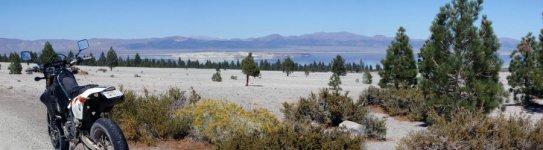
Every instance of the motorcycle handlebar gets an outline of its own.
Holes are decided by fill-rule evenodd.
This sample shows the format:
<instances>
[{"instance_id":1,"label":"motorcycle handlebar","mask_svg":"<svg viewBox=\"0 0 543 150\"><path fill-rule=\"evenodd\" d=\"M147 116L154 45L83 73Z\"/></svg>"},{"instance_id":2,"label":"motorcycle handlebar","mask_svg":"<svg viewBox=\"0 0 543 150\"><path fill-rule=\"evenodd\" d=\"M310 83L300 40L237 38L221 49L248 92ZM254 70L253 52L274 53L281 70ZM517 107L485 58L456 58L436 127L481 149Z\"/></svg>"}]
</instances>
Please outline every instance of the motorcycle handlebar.
<instances>
[{"instance_id":1,"label":"motorcycle handlebar","mask_svg":"<svg viewBox=\"0 0 543 150\"><path fill-rule=\"evenodd\" d=\"M35 81L39 81L43 79L45 79L45 77L35 77L34 79Z\"/></svg>"}]
</instances>

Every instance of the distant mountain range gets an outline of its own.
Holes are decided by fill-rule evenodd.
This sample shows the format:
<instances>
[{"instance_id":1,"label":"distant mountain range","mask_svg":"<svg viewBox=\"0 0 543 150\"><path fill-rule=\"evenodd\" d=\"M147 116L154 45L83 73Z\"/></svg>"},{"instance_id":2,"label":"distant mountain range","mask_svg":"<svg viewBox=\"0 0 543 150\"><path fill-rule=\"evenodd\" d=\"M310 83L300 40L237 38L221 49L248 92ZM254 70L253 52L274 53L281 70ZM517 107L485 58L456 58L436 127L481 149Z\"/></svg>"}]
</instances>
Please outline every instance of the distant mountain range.
<instances>
[{"instance_id":1,"label":"distant mountain range","mask_svg":"<svg viewBox=\"0 0 543 150\"><path fill-rule=\"evenodd\" d=\"M347 32L319 32L315 33L296 36L284 36L277 34L273 34L262 37L242 39L227 39L190 37L176 36L160 38L130 39L89 39L90 47L89 51L96 54L100 52L105 51L112 47L122 55L131 55L137 52L147 54L160 54L175 53L198 52L237 52L242 51L269 52L295 52L299 53L320 52L351 52L384 53L393 38L380 35L370 36L359 35ZM70 50L77 50L76 40L55 39L33 40L24 40L4 38L0 38L0 53L27 50L39 52L43 48L43 44L47 41L51 42L55 50L59 52L66 52ZM511 38L500 38L501 44L501 51L505 53L515 48L519 41ZM411 39L410 41L416 52L424 43L425 39Z\"/></svg>"}]
</instances>

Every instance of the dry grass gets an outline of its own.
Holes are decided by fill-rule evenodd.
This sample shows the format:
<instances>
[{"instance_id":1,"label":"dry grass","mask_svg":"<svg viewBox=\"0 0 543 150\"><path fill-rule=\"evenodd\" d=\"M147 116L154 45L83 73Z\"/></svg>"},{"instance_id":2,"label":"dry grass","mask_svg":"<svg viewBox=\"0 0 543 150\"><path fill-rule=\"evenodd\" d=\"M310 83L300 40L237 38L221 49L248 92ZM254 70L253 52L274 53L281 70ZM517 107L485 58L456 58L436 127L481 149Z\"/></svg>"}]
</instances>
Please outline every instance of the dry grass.
<instances>
[{"instance_id":1,"label":"dry grass","mask_svg":"<svg viewBox=\"0 0 543 150\"><path fill-rule=\"evenodd\" d=\"M429 127L429 131L424 131L413 133L409 136L401 140L398 149L543 149L543 145L540 144L543 142L543 121L541 120L534 122L528 117L518 116L514 116L506 117L502 115L497 117L490 117L486 115L481 111L468 111L463 109L459 109L450 116L440 116L433 112L430 114L435 120L435 124Z\"/></svg>"}]
</instances>

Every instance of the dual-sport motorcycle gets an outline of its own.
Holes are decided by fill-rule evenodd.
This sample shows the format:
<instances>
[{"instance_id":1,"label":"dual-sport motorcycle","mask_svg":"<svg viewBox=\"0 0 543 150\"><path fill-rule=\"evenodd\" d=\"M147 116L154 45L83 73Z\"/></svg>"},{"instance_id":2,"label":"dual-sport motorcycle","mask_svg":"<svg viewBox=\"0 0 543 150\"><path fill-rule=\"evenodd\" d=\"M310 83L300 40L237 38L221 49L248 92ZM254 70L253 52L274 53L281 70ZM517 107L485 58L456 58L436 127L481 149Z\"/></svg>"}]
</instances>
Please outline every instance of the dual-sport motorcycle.
<instances>
[{"instance_id":1,"label":"dual-sport motorcycle","mask_svg":"<svg viewBox=\"0 0 543 150\"><path fill-rule=\"evenodd\" d=\"M40 98L47 108L48 131L52 144L55 149L74 149L76 145L83 145L89 149L116 149L114 150L128 149L128 145L122 131L116 123L109 118L110 113L115 104L121 103L124 99L123 94L119 90L112 86L101 86L93 84L79 86L73 72L72 67L88 59L79 57L80 52L89 47L88 40L82 40L78 42L79 51L69 63L67 57L61 53L50 57L46 64L37 63L37 66L28 70L34 72L42 72L44 76L35 78L35 81L46 80L46 88ZM22 60L26 62L33 62L31 52L27 51L22 51L21 56Z\"/></svg>"}]
</instances>

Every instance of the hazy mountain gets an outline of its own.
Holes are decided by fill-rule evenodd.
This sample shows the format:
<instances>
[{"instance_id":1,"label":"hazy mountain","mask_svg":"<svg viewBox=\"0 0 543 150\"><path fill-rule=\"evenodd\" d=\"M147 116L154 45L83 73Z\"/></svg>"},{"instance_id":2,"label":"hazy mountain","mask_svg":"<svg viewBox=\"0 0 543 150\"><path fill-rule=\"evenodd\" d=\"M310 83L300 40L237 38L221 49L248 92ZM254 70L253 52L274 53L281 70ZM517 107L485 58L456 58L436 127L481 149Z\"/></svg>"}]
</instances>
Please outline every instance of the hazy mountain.
<instances>
[{"instance_id":1,"label":"hazy mountain","mask_svg":"<svg viewBox=\"0 0 543 150\"><path fill-rule=\"evenodd\" d=\"M191 37L175 36L160 38L132 39L89 39L91 47L89 50L97 55L100 51L105 51L112 47L122 54L132 54L136 52L151 53L201 52L212 51L226 52L245 51L261 51L272 52L276 51L287 52L310 52L315 51L324 52L347 51L367 52L376 53L384 53L393 38L380 35L372 36L367 36L355 34L347 32L318 32L316 33L294 36L284 36L277 34L273 34L262 37L243 39L222 39L210 37ZM47 41L51 42L56 51L63 52L70 50L77 50L76 40L51 39L43 40L22 40L16 39L0 38L0 53L27 50L39 52L43 48L43 44ZM508 38L501 38L502 51L509 51L515 48L519 40ZM411 39L411 43L417 51L423 45L425 40L419 39Z\"/></svg>"}]
</instances>

